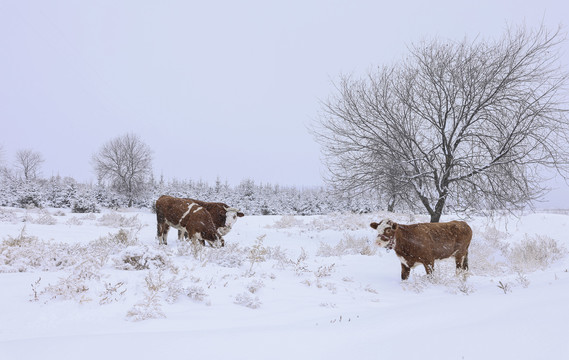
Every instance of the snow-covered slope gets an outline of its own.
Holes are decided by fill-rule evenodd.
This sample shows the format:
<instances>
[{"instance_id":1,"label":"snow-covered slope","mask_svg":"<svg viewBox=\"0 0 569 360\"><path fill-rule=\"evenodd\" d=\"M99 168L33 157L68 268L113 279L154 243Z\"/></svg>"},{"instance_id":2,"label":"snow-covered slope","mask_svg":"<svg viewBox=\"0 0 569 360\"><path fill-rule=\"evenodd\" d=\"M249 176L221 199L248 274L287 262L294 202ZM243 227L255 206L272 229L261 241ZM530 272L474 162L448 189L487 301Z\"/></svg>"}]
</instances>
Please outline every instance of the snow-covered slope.
<instances>
[{"instance_id":1,"label":"snow-covered slope","mask_svg":"<svg viewBox=\"0 0 569 360\"><path fill-rule=\"evenodd\" d=\"M0 359L147 359L166 358L249 359L397 359L420 357L430 359L512 359L569 358L567 335L569 292L569 216L560 214L531 214L520 217L482 218L467 219L474 231L469 260L472 271L466 278L455 275L452 261L438 261L434 276L428 278L421 267L414 269L408 282L400 281L400 264L395 255L376 248L370 222L388 214L310 216L247 216L239 220L227 237L225 249L204 248L177 242L174 230L170 234L168 247L158 247L154 215L148 212L125 211L96 214L74 214L59 210L28 210L0 208ZM424 217L402 214L394 216L401 223L427 221Z\"/></svg>"}]
</instances>

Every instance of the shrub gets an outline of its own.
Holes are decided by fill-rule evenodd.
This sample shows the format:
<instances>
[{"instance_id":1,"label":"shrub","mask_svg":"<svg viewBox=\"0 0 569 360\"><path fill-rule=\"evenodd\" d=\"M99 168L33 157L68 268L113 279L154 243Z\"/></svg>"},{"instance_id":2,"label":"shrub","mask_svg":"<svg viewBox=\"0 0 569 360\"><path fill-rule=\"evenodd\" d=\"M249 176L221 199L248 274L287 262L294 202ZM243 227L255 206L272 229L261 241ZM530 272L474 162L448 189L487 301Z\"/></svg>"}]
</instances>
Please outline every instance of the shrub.
<instances>
[{"instance_id":1,"label":"shrub","mask_svg":"<svg viewBox=\"0 0 569 360\"><path fill-rule=\"evenodd\" d=\"M18 216L17 216L15 211L11 209L1 208L0 209L0 221L3 222L7 222L14 223L18 221Z\"/></svg>"},{"instance_id":2,"label":"shrub","mask_svg":"<svg viewBox=\"0 0 569 360\"><path fill-rule=\"evenodd\" d=\"M27 194L18 198L17 203L16 205L21 208L37 208L41 207L41 199L39 195L37 194Z\"/></svg>"},{"instance_id":3,"label":"shrub","mask_svg":"<svg viewBox=\"0 0 569 360\"><path fill-rule=\"evenodd\" d=\"M349 234L344 234L344 238L336 245L332 247L331 245L321 242L317 252L317 256L329 257L333 256L352 255L365 255L369 256L377 254L377 247L372 244L369 239L365 237L355 238Z\"/></svg>"},{"instance_id":4,"label":"shrub","mask_svg":"<svg viewBox=\"0 0 569 360\"><path fill-rule=\"evenodd\" d=\"M253 266L257 263L266 261L265 257L268 253L268 249L263 246L263 241L267 234L264 234L257 237L257 242L248 250L247 258L251 264L247 274L252 274Z\"/></svg>"},{"instance_id":5,"label":"shrub","mask_svg":"<svg viewBox=\"0 0 569 360\"><path fill-rule=\"evenodd\" d=\"M72 213L99 213L100 211L96 202L94 201L89 200L85 199L79 199L72 202Z\"/></svg>"},{"instance_id":6,"label":"shrub","mask_svg":"<svg viewBox=\"0 0 569 360\"><path fill-rule=\"evenodd\" d=\"M170 265L170 260L167 254L154 248L147 246L130 246L113 256L113 260L117 269L126 270L139 270L158 269L162 269L169 265Z\"/></svg>"},{"instance_id":7,"label":"shrub","mask_svg":"<svg viewBox=\"0 0 569 360\"><path fill-rule=\"evenodd\" d=\"M10 236L0 243L0 272L25 272L35 269L44 270L62 269L60 268L71 266L77 263L79 256L80 247L64 244L54 244L39 240L37 237L28 235L24 226L17 237Z\"/></svg>"},{"instance_id":8,"label":"shrub","mask_svg":"<svg viewBox=\"0 0 569 360\"><path fill-rule=\"evenodd\" d=\"M269 226L278 229L297 227L304 225L303 221L294 216L288 215L284 215L271 226Z\"/></svg>"},{"instance_id":9,"label":"shrub","mask_svg":"<svg viewBox=\"0 0 569 360\"><path fill-rule=\"evenodd\" d=\"M154 291L150 291L145 293L145 297L143 301L136 304L128 311L126 316L128 320L137 321L141 321L150 319L165 318L166 316L162 310L161 307L160 297L158 293Z\"/></svg>"},{"instance_id":10,"label":"shrub","mask_svg":"<svg viewBox=\"0 0 569 360\"><path fill-rule=\"evenodd\" d=\"M102 215L98 220L99 225L102 226L121 228L142 227L137 215L131 216L133 217L124 216L116 212L107 213Z\"/></svg>"},{"instance_id":11,"label":"shrub","mask_svg":"<svg viewBox=\"0 0 569 360\"><path fill-rule=\"evenodd\" d=\"M524 270L529 271L534 271L539 269L543 269L550 265L555 261L561 259L567 252L567 250L553 239L547 236L537 235L530 237L526 235L524 239L520 243L513 245L507 253L507 257L513 269L519 272Z\"/></svg>"},{"instance_id":12,"label":"shrub","mask_svg":"<svg viewBox=\"0 0 569 360\"><path fill-rule=\"evenodd\" d=\"M53 225L57 224L57 220L46 210L42 208L39 212L37 217L31 217L27 215L26 214L25 221L33 224L48 225Z\"/></svg>"},{"instance_id":13,"label":"shrub","mask_svg":"<svg viewBox=\"0 0 569 360\"><path fill-rule=\"evenodd\" d=\"M261 306L261 302L257 296L253 296L250 292L243 292L243 293L236 295L234 303L236 304L247 307L252 309L256 309L260 307Z\"/></svg>"}]
</instances>

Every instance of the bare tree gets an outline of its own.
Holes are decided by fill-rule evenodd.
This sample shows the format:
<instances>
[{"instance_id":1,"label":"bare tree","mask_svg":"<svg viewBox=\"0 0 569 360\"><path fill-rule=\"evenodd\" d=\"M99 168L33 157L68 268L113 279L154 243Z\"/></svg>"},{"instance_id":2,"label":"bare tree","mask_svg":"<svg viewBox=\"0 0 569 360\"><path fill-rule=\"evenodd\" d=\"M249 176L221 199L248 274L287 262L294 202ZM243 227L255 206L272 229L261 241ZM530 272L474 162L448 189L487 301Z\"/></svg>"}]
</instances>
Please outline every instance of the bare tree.
<instances>
[{"instance_id":1,"label":"bare tree","mask_svg":"<svg viewBox=\"0 0 569 360\"><path fill-rule=\"evenodd\" d=\"M146 144L142 142L138 136L133 134L127 134L108 141L92 158L96 173L100 180L108 180L113 188L120 193L128 197L129 207L132 206L134 198L143 192L148 178L152 170L152 151Z\"/></svg>"},{"instance_id":2,"label":"bare tree","mask_svg":"<svg viewBox=\"0 0 569 360\"><path fill-rule=\"evenodd\" d=\"M432 222L438 222L445 208L452 207L459 211L474 208L490 208L511 209L526 206L545 193L543 167L552 168L566 178L569 173L569 124L567 116L567 73L559 64L559 49L564 39L560 31L551 32L543 27L533 31L523 28L507 31L501 40L493 42L473 41L452 42L426 41L410 48L410 55L399 64L369 72L362 80L343 75L336 85L336 93L323 103L323 112L313 130L317 141L322 145L325 162L329 170L328 181L340 189L375 189L401 196L411 202L420 203L430 215Z\"/></svg>"},{"instance_id":3,"label":"bare tree","mask_svg":"<svg viewBox=\"0 0 569 360\"><path fill-rule=\"evenodd\" d=\"M27 149L17 151L15 159L15 166L21 173L26 181L35 179L39 176L41 164L45 161L41 154L39 152Z\"/></svg>"}]
</instances>

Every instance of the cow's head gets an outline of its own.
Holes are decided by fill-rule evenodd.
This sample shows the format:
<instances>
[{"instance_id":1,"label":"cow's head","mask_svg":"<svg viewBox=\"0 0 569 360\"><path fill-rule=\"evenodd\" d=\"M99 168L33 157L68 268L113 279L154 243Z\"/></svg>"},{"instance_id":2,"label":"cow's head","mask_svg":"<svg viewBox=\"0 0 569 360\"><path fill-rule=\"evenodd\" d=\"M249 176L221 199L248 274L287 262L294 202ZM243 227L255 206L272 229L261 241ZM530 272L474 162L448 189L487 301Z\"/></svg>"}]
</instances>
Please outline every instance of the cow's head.
<instances>
[{"instance_id":1,"label":"cow's head","mask_svg":"<svg viewBox=\"0 0 569 360\"><path fill-rule=\"evenodd\" d=\"M218 232L216 228L215 228L212 223L212 228L208 227L199 233L198 238L202 243L203 244L204 244L204 240L208 242L210 246L218 248L220 247L224 247L225 246L225 242L222 236Z\"/></svg>"},{"instance_id":2,"label":"cow's head","mask_svg":"<svg viewBox=\"0 0 569 360\"><path fill-rule=\"evenodd\" d=\"M376 243L378 246L386 248L390 251L395 245L395 231L397 228L398 224L388 219L383 219L379 223L373 222L369 225L378 231L378 235L376 239Z\"/></svg>"},{"instance_id":3,"label":"cow's head","mask_svg":"<svg viewBox=\"0 0 569 360\"><path fill-rule=\"evenodd\" d=\"M242 217L245 215L237 209L235 208L224 206L223 208L225 212L225 226L220 228L218 228L218 232L223 236L227 234L229 232L236 221L238 217Z\"/></svg>"}]
</instances>

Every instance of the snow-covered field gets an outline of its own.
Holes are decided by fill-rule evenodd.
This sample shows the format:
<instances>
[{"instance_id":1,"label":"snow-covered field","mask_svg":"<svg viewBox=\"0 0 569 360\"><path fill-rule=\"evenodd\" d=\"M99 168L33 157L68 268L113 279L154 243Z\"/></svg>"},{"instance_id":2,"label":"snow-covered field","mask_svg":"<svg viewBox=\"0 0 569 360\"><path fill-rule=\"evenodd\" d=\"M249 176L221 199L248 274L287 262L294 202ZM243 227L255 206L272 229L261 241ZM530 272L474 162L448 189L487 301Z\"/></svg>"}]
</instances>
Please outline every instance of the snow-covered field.
<instances>
[{"instance_id":1,"label":"snow-covered field","mask_svg":"<svg viewBox=\"0 0 569 360\"><path fill-rule=\"evenodd\" d=\"M168 247L157 246L155 215L144 211L108 211L98 214L75 214L55 209L40 210L0 209L0 359L268 359L569 359L569 215L540 213L491 219L479 217L467 220L475 231L469 254L470 272L466 278L455 275L453 260L438 262L434 276L427 277L422 266L414 269L408 282L400 281L400 264L394 253L374 247L375 234L368 223L382 219L387 214L339 215L303 217L279 216L247 216L238 220L221 250L177 242L175 231L170 231ZM392 218L401 223L428 221L425 217L400 214Z\"/></svg>"}]
</instances>

